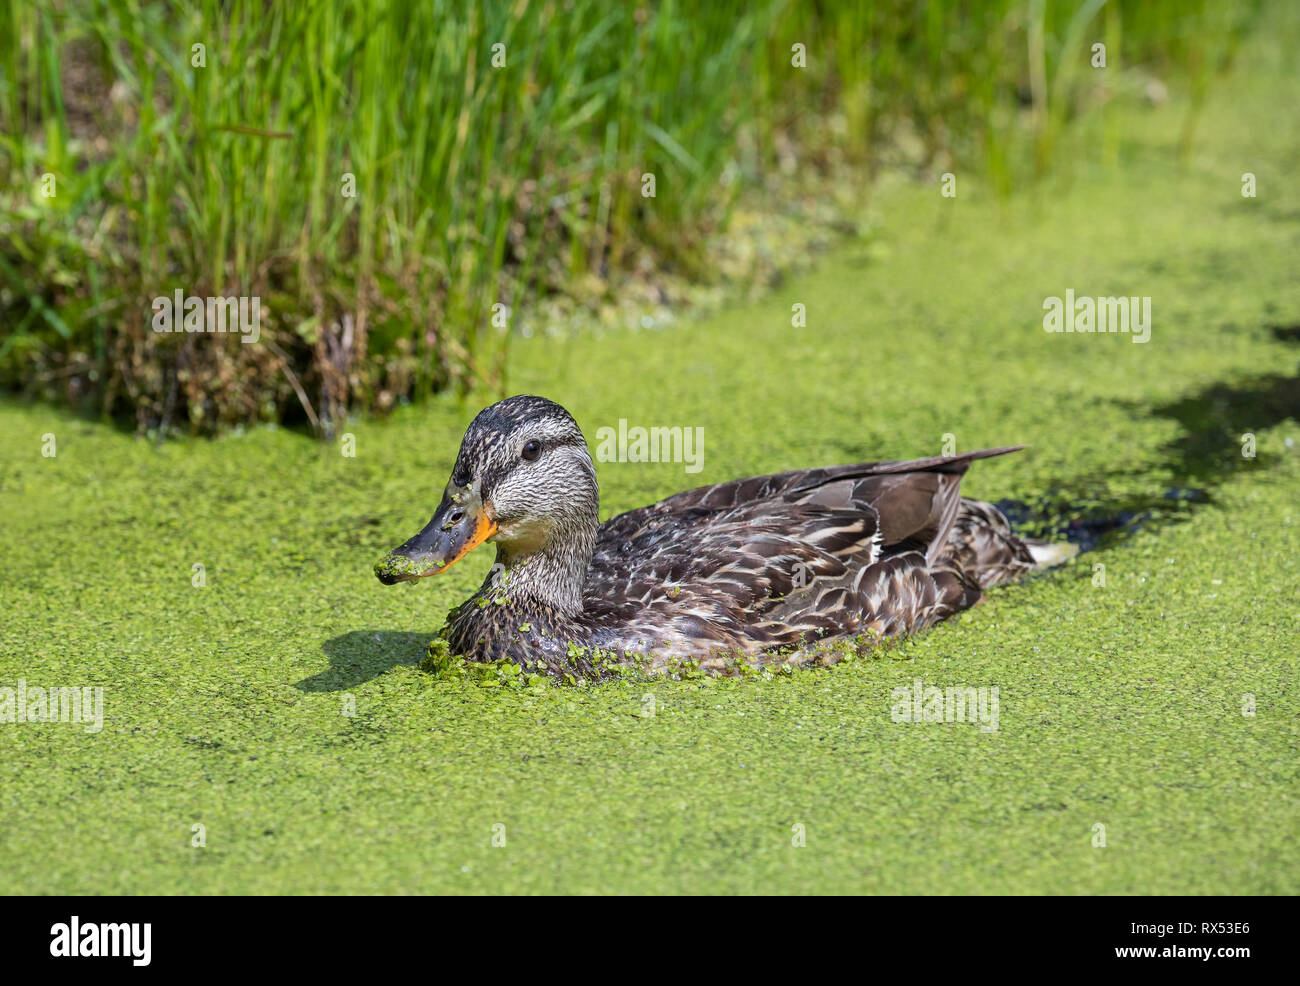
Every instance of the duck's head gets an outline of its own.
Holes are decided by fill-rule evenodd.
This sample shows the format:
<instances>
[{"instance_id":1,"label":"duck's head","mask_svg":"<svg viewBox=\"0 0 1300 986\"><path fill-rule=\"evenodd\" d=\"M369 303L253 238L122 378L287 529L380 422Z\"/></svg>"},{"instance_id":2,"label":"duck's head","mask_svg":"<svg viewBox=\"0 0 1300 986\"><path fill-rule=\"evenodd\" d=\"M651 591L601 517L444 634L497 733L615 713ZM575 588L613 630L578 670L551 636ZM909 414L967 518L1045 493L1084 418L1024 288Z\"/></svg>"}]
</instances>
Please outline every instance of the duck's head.
<instances>
[{"instance_id":1,"label":"duck's head","mask_svg":"<svg viewBox=\"0 0 1300 986\"><path fill-rule=\"evenodd\" d=\"M590 558L598 512L598 490L594 467L581 431L573 417L560 405L537 396L521 395L504 400L480 411L467 430L441 501L428 526L376 564L376 576L386 585L440 573L485 541L498 546L498 558L510 568L535 555L548 556L562 568L584 573Z\"/></svg>"}]
</instances>

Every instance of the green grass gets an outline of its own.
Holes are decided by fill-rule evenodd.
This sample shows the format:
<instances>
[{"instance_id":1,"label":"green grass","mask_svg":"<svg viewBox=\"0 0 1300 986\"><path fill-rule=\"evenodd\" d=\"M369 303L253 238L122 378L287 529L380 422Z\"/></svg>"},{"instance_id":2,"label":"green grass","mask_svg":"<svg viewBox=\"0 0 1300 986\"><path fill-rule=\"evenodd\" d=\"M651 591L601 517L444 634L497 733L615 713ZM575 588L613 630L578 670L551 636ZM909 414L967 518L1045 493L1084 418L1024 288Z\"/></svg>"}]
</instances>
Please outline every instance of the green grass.
<instances>
[{"instance_id":1,"label":"green grass","mask_svg":"<svg viewBox=\"0 0 1300 986\"><path fill-rule=\"evenodd\" d=\"M445 610L475 587L492 559L476 554L441 578L385 589L370 574L373 560L426 522L477 402L439 397L380 422L351 422L356 457L282 429L260 428L214 441L152 444L51 408L0 404L0 506L7 548L0 574L0 684L103 685L107 719L97 735L63 724L0 725L0 843L10 890L35 893L490 892L1294 893L1300 880L1295 562L1300 550L1300 429L1296 417L1300 285L1294 277L1300 197L1292 177L1300 138L1277 114L1300 99L1293 45L1259 43L1201 109L1199 150L1180 157L1184 102L1135 121L1142 136L1111 168L1079 165L1070 177L1005 202L976 180L945 201L931 183L885 182L868 218L874 231L764 299L667 330L566 340L520 340L512 353L514 386L565 403L588 433L616 421L705 427L705 471L689 478L679 465L598 463L604 516L693 484L800 465L933 454L949 432L963 449L1025 441L1030 450L973 468L968 493L1119 510L1189 485L1210 498L1043 576L992 593L982 606L874 658L768 681L672 680L516 691L430 677L415 666ZM1152 341L1044 334L1041 300L1066 290L1153 297ZM1000 728L892 723L890 692L914 681L1000 688ZM1260 198L1240 197L1241 172L1258 175ZM808 327L791 327L792 304L808 305ZM1257 436L1258 458L1241 457L1243 432ZM57 436L57 458L40 457L44 434ZM193 564L206 566L207 588L191 587ZM1107 848L1092 847L1095 824L1106 825ZM206 847L191 846L193 824L205 825ZM806 847L791 846L793 825L806 827Z\"/></svg>"},{"instance_id":2,"label":"green grass","mask_svg":"<svg viewBox=\"0 0 1300 986\"><path fill-rule=\"evenodd\" d=\"M1254 18L1207 0L1099 5L1075 0L809 3L657 3L383 0L312 4L98 0L20 0L0 13L0 315L11 331L0 345L0 387L135 421L140 429L216 431L240 422L308 420L327 435L349 408L383 410L443 388L509 387L511 337L490 327L495 303L510 308L512 328L553 329L575 310L602 310L634 293L654 299L664 277L715 278L715 239L741 198L834 197L818 176L888 163L902 146L920 167L986 173L1003 192L1046 171L1071 121L1096 116L1102 106L1135 102L1154 73L1205 92ZM160 336L149 331L151 300L181 288L193 296L259 296L268 344L252 347L214 336ZM1084 41L1103 32L1113 51L1103 86ZM553 314L535 302L559 296L572 304ZM1086 155L1114 154L1122 133ZM642 197L645 174L656 177L655 197ZM804 45L805 65L792 66L794 45Z\"/></svg>"}]
</instances>

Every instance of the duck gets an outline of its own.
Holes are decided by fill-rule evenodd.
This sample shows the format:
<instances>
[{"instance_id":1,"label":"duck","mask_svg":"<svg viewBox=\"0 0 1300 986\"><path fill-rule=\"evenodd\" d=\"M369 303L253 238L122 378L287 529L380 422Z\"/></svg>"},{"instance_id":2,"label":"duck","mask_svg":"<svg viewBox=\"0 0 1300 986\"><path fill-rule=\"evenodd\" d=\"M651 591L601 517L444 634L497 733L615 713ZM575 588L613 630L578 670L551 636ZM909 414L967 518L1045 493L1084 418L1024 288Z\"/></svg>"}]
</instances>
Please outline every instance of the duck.
<instances>
[{"instance_id":1,"label":"duck","mask_svg":"<svg viewBox=\"0 0 1300 986\"><path fill-rule=\"evenodd\" d=\"M441 574L485 542L496 546L496 562L476 593L449 613L440 635L451 653L473 662L505 661L558 678L589 679L639 663L653 672L691 667L725 673L728 668L827 664L879 642L925 629L977 604L986 590L1070 557L1070 547L1019 537L997 506L960 495L961 480L972 462L1020 451L1012 446L916 459L798 469L701 486L601 521L596 471L583 432L567 409L543 396L517 395L490 405L475 415L464 436L437 509L426 527L375 564L376 577L386 586Z\"/></svg>"}]
</instances>

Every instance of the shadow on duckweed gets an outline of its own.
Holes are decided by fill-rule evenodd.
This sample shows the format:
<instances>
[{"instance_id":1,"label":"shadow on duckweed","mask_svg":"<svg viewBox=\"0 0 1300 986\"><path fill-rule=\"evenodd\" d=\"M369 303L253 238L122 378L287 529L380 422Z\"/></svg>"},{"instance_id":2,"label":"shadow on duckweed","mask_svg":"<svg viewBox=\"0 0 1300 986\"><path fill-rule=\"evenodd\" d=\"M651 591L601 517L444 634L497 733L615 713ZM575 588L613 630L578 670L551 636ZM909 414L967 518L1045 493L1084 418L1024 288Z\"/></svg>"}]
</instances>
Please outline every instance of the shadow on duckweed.
<instances>
[{"instance_id":1,"label":"shadow on duckweed","mask_svg":"<svg viewBox=\"0 0 1300 986\"><path fill-rule=\"evenodd\" d=\"M1162 447L1170 468L1182 482L1213 486L1244 469L1268 468L1280 461L1280 455L1263 448L1256 449L1253 458L1242 457L1244 437L1275 427L1287 419L1300 421L1300 371L1289 376L1278 373L1262 374L1231 382L1214 383L1180 399L1150 409L1150 415L1173 419L1183 427L1185 434ZM1270 326L1269 331L1279 341L1293 345L1300 344L1300 324ZM1128 404L1136 410L1140 405Z\"/></svg>"},{"instance_id":2,"label":"shadow on duckweed","mask_svg":"<svg viewBox=\"0 0 1300 986\"><path fill-rule=\"evenodd\" d=\"M330 663L329 668L297 683L295 687L304 692L324 692L343 691L363 684L398 666L419 664L437 634L378 630L348 631L323 643L322 649Z\"/></svg>"},{"instance_id":3,"label":"shadow on duckweed","mask_svg":"<svg viewBox=\"0 0 1300 986\"><path fill-rule=\"evenodd\" d=\"M1267 470L1282 461L1280 453L1256 447L1252 456L1242 455L1246 436L1271 429L1288 419L1300 421L1300 374L1269 373L1228 382L1216 382L1173 401L1149 407L1138 402L1119 402L1127 411L1170 419L1180 424L1184 433L1162 446L1163 465L1180 484L1161 492L1116 495L1110 492L1117 479L1130 486L1143 475L1131 470L1114 470L1055 483L1032 501L1004 500L997 503L1019 531L1050 540L1067 539L1087 551L1120 543L1139 531L1188 520L1199 507L1215 503L1211 491L1241 471ZM1300 324L1268 326L1277 341L1300 345Z\"/></svg>"}]
</instances>

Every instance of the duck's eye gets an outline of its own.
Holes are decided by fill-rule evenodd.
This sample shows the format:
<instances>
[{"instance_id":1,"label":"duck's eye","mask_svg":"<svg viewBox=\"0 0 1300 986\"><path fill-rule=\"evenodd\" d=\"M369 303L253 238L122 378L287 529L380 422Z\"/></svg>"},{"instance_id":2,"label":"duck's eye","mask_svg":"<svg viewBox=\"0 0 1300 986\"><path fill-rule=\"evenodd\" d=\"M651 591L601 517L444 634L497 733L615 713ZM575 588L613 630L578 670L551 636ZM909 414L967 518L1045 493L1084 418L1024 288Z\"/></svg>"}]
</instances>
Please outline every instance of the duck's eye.
<instances>
[{"instance_id":1,"label":"duck's eye","mask_svg":"<svg viewBox=\"0 0 1300 986\"><path fill-rule=\"evenodd\" d=\"M531 440L525 444L522 450L522 458L529 461L536 460L540 454L541 450L541 443L536 440Z\"/></svg>"}]
</instances>

